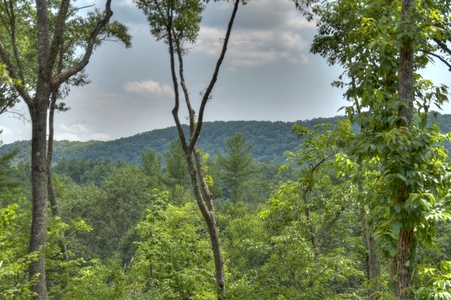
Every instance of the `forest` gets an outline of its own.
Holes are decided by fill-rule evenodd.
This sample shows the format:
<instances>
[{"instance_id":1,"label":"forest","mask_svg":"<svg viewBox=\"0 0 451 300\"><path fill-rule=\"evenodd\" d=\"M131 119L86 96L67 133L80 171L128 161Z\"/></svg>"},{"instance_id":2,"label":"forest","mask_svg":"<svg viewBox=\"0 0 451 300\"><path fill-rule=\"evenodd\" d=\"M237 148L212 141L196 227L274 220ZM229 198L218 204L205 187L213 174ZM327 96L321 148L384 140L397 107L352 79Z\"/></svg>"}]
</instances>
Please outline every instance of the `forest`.
<instances>
[{"instance_id":1,"label":"forest","mask_svg":"<svg viewBox=\"0 0 451 300\"><path fill-rule=\"evenodd\" d=\"M315 118L307 120L293 122L247 121L226 121L205 122L203 128L202 135L199 139L199 147L214 158L218 151L223 154L225 140L240 132L252 146L251 152L256 161L284 162L286 158L283 154L287 151L293 151L298 147L303 137L295 138L297 134L291 129L296 124L313 130L316 125L328 123L335 126L338 121L346 120L344 116L338 116L334 118ZM92 141L84 142L63 140L54 142L54 152L52 156L52 163L56 164L63 159L69 160L108 161L119 161L142 165L140 155L144 151L150 148L161 154L169 150L171 144L177 137L176 127L162 128L110 141ZM31 141L18 141L0 146L0 155L4 155L18 149L17 153L11 160L11 165L16 165L22 162L30 162L31 148ZM436 122L442 133L451 132L451 115L437 113ZM447 152L451 151L451 145L447 140L443 144ZM356 134L359 130L358 125L352 124L352 129Z\"/></svg>"},{"instance_id":2,"label":"forest","mask_svg":"<svg viewBox=\"0 0 451 300\"><path fill-rule=\"evenodd\" d=\"M248 143L252 145L252 153L257 161L269 160L274 161L284 161L282 154L286 151L292 151L299 145L299 141L295 139L296 135L292 132L292 126L298 124L310 128L320 123L328 123L335 124L340 117L335 118L317 118L310 120L294 122L244 121L225 121L205 122L199 142L199 146L203 151L215 156L215 151L223 151L225 140L238 132L246 137ZM138 165L141 163L140 153L150 148L161 154L168 150L172 142L178 138L177 129L173 127L158 129L111 141L90 141L86 142L68 141L55 141L52 162L56 163L61 159L105 161L105 160L130 162ZM0 155L9 153L16 149L20 150L13 159L11 163L16 164L22 161L30 161L31 145L30 141L18 141L0 147ZM446 124L447 115L440 115L440 119L443 120L442 125Z\"/></svg>"},{"instance_id":3,"label":"forest","mask_svg":"<svg viewBox=\"0 0 451 300\"><path fill-rule=\"evenodd\" d=\"M249 1L229 1L230 10L216 64L203 92L194 101L185 72L185 61L197 39L205 9L217 1L193 0L136 0L132 2L146 15L152 36L167 47L167 59L173 85L173 127L108 142L71 142L54 140L55 112L67 110L64 100L72 87L90 83L84 70L96 48L113 40L129 48L131 37L125 25L113 19L112 0L105 0L104 8L83 15L72 0L7 0L0 2L0 113L9 113L20 100L28 107L32 140L0 146L0 299L371 299L451 299L451 165L448 157L451 117L439 112L448 99L448 86L424 78L421 71L434 62L451 67L451 6L449 1L414 0L342 0L318 2L314 0L288 0L299 15L317 26L310 50L344 71L331 85L343 89L347 104L341 117L294 122L204 122L207 107L229 47L236 15Z\"/></svg>"}]
</instances>

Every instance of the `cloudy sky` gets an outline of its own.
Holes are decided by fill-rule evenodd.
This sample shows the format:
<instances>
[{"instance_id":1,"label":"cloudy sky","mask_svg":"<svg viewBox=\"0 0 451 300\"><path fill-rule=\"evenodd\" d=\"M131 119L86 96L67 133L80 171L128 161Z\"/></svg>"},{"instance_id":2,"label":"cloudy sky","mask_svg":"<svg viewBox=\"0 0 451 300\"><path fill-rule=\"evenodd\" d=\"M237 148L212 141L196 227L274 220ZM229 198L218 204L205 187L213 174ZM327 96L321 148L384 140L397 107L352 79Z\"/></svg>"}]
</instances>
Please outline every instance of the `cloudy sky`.
<instances>
[{"instance_id":1,"label":"cloudy sky","mask_svg":"<svg viewBox=\"0 0 451 300\"><path fill-rule=\"evenodd\" d=\"M314 23L309 23L295 8L292 0L253 0L239 10L227 54L211 99L206 110L206 120L251 120L290 121L335 116L339 108L347 104L342 98L343 91L331 87L330 83L341 73L338 67L329 67L323 58L309 54L309 47L315 33ZM113 0L114 18L125 24L133 37L131 50L117 43L105 44L94 53L86 70L92 83L80 88L74 88L65 100L71 111L56 114L55 137L59 140L111 140L173 125L171 110L173 106L173 95L169 70L169 61L166 46L152 37L145 16L136 8L131 0ZM198 100L209 81L218 55L233 3L222 1L210 3L204 15L197 43L191 50L185 64L186 78L193 100ZM1 140L6 144L18 140L30 139L30 123L12 114L5 114L0 117ZM443 66L428 70L427 75L440 82L451 84L449 73ZM101 1L84 0L76 3L101 3ZM451 107L446 105L444 113L451 113ZM18 111L28 115L24 106Z\"/></svg>"}]
</instances>

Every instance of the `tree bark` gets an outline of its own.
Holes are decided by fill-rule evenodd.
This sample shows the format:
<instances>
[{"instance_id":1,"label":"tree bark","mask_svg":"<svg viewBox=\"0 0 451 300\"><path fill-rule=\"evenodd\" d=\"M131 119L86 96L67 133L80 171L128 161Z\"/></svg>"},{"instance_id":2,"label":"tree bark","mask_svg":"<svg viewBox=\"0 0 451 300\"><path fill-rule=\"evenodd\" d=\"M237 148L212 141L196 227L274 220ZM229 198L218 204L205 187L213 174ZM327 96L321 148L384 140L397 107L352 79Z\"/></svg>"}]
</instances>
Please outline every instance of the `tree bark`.
<instances>
[{"instance_id":1,"label":"tree bark","mask_svg":"<svg viewBox=\"0 0 451 300\"><path fill-rule=\"evenodd\" d=\"M413 113L414 83L414 41L405 35L401 42L399 66L399 99L400 103L398 116L399 118L398 127L410 127L412 119ZM402 5L401 20L406 28L410 28L411 19L410 12L413 2L413 0L403 0Z\"/></svg>"},{"instance_id":2,"label":"tree bark","mask_svg":"<svg viewBox=\"0 0 451 300\"><path fill-rule=\"evenodd\" d=\"M213 197L208 187L202 165L202 159L197 148L198 147L193 147L194 153L185 152L189 170L191 176L191 180L196 200L199 208L206 223L208 230L212 249L214 257L215 273L217 293L217 299L221 300L225 299L225 281L224 262L221 249L219 234L216 224L213 201Z\"/></svg>"},{"instance_id":3,"label":"tree bark","mask_svg":"<svg viewBox=\"0 0 451 300\"><path fill-rule=\"evenodd\" d=\"M372 284L371 288L370 289L370 298L368 299L375 300L380 298L376 295L376 293L379 287L378 281L380 274L380 266L379 251L377 251L377 246L375 241L372 235L372 230L370 230L369 243L369 258L368 262L369 266L369 278Z\"/></svg>"},{"instance_id":4,"label":"tree bark","mask_svg":"<svg viewBox=\"0 0 451 300\"><path fill-rule=\"evenodd\" d=\"M209 217L209 221L207 221L212 250L214 255L215 271L216 275L217 291L217 299L221 300L225 298L225 281L224 262L221 249L219 234L216 224L213 200L213 196L208 186L202 164L202 158L197 148L198 147L194 147L194 155L202 190L206 205L205 208L207 208Z\"/></svg>"},{"instance_id":5,"label":"tree bark","mask_svg":"<svg viewBox=\"0 0 451 300\"><path fill-rule=\"evenodd\" d=\"M370 285L368 291L368 299L373 300L379 299L376 293L378 289L378 279L380 275L380 266L379 253L377 249L376 243L372 235L373 231L371 227L369 227L367 217L366 209L363 203L360 206L360 212L362 225L363 239L365 247L367 252L366 265L367 280ZM359 184L359 191L361 188L361 184Z\"/></svg>"},{"instance_id":6,"label":"tree bark","mask_svg":"<svg viewBox=\"0 0 451 300\"><path fill-rule=\"evenodd\" d=\"M405 33L401 41L399 68L399 101L400 103L398 115L399 119L398 123L398 127L404 127L410 129L413 115L414 81L414 41ZM410 299L409 289L411 285L412 263L411 258L412 254L411 251L414 239L414 230L410 227L403 227L400 231L398 239L398 244L397 261L396 263L398 280L397 289L397 299ZM411 12L413 5L413 0L402 0L402 5L401 18L404 28L411 30ZM409 195L406 185L399 188L396 202L403 203L408 199Z\"/></svg>"},{"instance_id":7,"label":"tree bark","mask_svg":"<svg viewBox=\"0 0 451 300\"><path fill-rule=\"evenodd\" d=\"M47 202L47 168L46 145L47 113L47 106L40 103L46 100L46 91L37 91L36 103L40 104L33 107L29 107L32 121L32 157L31 161L32 183L32 222L29 248L29 252L39 252L39 259L29 264L29 280L37 278L37 282L29 290L38 294L34 299L44 300L48 299L45 271L45 247L48 221Z\"/></svg>"},{"instance_id":8,"label":"tree bark","mask_svg":"<svg viewBox=\"0 0 451 300\"><path fill-rule=\"evenodd\" d=\"M60 217L60 212L58 204L54 190L52 180L51 163L53 155L54 133L54 115L56 107L57 95L57 89L52 92L49 113L49 119L48 123L49 127L48 141L47 156L47 166L48 186L47 184L48 192L48 197L51 209L52 217ZM64 242L64 232L63 234L63 240L59 242L59 246L62 254L65 261L69 261L69 254L68 256L67 246Z\"/></svg>"},{"instance_id":9,"label":"tree bark","mask_svg":"<svg viewBox=\"0 0 451 300\"><path fill-rule=\"evenodd\" d=\"M414 233L413 229L408 229L402 228L400 231L398 241L397 266L398 284L397 291L397 295L398 299L409 299L410 297L409 288L411 285L412 268L411 266L413 262L411 261L412 253L412 247L414 239Z\"/></svg>"},{"instance_id":10,"label":"tree bark","mask_svg":"<svg viewBox=\"0 0 451 300\"><path fill-rule=\"evenodd\" d=\"M411 125L413 114L414 83L414 48L413 41L403 43L400 50L399 80L399 98L400 104L398 116L399 118L398 127L405 127L409 128Z\"/></svg>"}]
</instances>

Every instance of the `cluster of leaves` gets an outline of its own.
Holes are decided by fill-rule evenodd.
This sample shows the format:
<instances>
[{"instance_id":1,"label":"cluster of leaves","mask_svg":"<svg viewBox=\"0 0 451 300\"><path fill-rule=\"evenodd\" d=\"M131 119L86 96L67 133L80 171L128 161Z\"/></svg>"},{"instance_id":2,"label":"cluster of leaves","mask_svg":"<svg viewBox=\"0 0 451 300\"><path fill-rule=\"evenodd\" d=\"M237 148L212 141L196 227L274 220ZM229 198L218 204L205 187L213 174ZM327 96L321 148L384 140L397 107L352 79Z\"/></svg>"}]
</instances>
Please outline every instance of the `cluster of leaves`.
<instances>
[{"instance_id":1,"label":"cluster of leaves","mask_svg":"<svg viewBox=\"0 0 451 300\"><path fill-rule=\"evenodd\" d=\"M29 280L26 272L28 268L28 264L33 260L37 259L37 253L27 253L28 235L29 237L29 214L19 211L19 204L13 204L0 209L0 292L5 299L11 299L20 298L27 299L34 295L29 290L30 285L33 283L33 279Z\"/></svg>"}]
</instances>

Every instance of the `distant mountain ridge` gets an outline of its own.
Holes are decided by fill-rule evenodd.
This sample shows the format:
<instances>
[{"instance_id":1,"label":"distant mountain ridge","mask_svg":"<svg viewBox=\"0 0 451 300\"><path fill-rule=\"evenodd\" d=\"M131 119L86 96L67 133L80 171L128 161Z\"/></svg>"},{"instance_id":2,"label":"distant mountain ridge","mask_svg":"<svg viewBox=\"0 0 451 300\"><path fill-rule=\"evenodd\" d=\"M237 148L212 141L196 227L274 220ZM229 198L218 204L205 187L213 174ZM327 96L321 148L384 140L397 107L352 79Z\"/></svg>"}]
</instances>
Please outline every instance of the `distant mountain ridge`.
<instances>
[{"instance_id":1,"label":"distant mountain ridge","mask_svg":"<svg viewBox=\"0 0 451 300\"><path fill-rule=\"evenodd\" d=\"M223 121L205 122L199 139L199 149L212 155L224 148L226 139L239 132L245 136L248 143L253 145L252 151L256 160L261 161L269 160L274 161L281 161L285 159L283 152L296 149L300 142L296 134L292 133L292 126L296 123L310 128L317 124L324 123L333 123L344 117L335 117L333 118L317 118L309 120L292 122L273 121ZM163 153L168 149L171 142L179 137L175 127L170 127L163 129L158 129L111 141L90 141L86 142L74 141L55 141L53 161L57 162L63 157L67 159L103 161L108 160L130 162L136 164L140 164L140 153L151 147L159 153ZM13 162L30 161L31 141L18 141L0 147L0 156L19 148L19 152ZM438 124L443 132L451 132L451 115L438 115Z\"/></svg>"}]
</instances>

